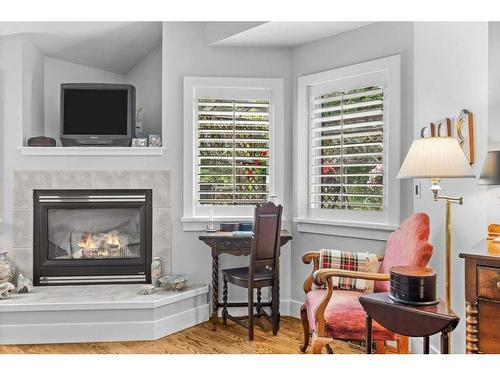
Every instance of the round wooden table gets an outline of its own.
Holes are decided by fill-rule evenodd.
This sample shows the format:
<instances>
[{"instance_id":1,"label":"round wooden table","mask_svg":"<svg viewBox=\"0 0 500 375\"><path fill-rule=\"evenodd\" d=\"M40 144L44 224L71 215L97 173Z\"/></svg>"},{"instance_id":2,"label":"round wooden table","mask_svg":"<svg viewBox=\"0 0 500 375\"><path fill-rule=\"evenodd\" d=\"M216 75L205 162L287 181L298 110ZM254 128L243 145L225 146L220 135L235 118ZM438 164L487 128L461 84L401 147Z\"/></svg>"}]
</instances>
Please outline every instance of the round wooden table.
<instances>
[{"instance_id":1,"label":"round wooden table","mask_svg":"<svg viewBox=\"0 0 500 375\"><path fill-rule=\"evenodd\" d=\"M460 319L443 301L439 300L438 304L426 306L415 306L403 304L395 302L388 297L388 293L375 293L360 296L359 300L366 313L366 348L367 354L371 354L372 346L372 319L387 329L400 335L414 337L423 337L423 350L424 354L429 354L429 337L437 333L441 333L441 354L449 354L449 333L454 330Z\"/></svg>"}]
</instances>

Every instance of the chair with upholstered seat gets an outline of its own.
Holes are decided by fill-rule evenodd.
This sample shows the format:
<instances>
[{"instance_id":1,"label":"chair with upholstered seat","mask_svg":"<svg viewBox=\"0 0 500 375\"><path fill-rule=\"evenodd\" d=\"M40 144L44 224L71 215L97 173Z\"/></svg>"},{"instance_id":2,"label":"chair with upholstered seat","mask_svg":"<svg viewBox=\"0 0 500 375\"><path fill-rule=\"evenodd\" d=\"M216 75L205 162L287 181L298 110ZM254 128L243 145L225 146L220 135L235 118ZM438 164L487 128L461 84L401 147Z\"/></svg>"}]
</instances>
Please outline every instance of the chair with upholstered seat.
<instances>
[{"instance_id":1,"label":"chair with upholstered seat","mask_svg":"<svg viewBox=\"0 0 500 375\"><path fill-rule=\"evenodd\" d=\"M378 273L334 269L332 268L320 269L319 252L315 251L308 252L302 257L305 264L313 263L313 271L304 283L305 301L301 308L301 316L304 333L304 342L300 350L305 352L308 346L311 330L313 335L313 353L320 353L325 346L330 351L328 344L334 339L358 341L365 341L365 319L366 315L358 299L360 291L334 289L333 282L333 277L346 277L358 279L374 280L374 292L389 292L389 272L391 267L399 265L426 267L432 254L433 247L428 242L430 229L428 216L422 212L413 215L401 224L398 229L389 236L384 256L379 258L381 262ZM389 331L377 323L373 321L373 338L376 343L377 353L385 352L385 341L397 341L398 353L408 353L408 338ZM321 286L326 284L326 288L313 288L314 284Z\"/></svg>"},{"instance_id":2,"label":"chair with upholstered seat","mask_svg":"<svg viewBox=\"0 0 500 375\"><path fill-rule=\"evenodd\" d=\"M282 206L269 202L264 205L255 209L252 246L251 246L249 267L222 270L223 280L223 306L222 315L223 323L226 324L229 319L247 328L249 340L254 340L254 318L265 317L272 323L273 335L277 334L279 327L279 264ZM248 289L248 315L236 317L229 314L227 309L228 295L228 283ZM271 287L271 316L261 307L261 291L262 287ZM257 289L256 313L254 313L254 289Z\"/></svg>"}]
</instances>

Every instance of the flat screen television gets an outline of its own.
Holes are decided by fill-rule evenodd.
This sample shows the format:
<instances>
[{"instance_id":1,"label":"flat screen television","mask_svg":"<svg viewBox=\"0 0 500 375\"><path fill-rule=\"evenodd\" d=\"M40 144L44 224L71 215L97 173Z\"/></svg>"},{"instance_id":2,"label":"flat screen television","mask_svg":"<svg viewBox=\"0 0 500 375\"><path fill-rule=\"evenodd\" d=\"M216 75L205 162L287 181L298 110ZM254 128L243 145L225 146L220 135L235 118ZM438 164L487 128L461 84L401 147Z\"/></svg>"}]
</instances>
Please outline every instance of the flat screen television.
<instances>
[{"instance_id":1,"label":"flat screen television","mask_svg":"<svg viewBox=\"0 0 500 375\"><path fill-rule=\"evenodd\" d=\"M126 84L82 83L62 83L61 88L61 133L60 138L63 146L130 146L131 139L135 136L135 86Z\"/></svg>"}]
</instances>

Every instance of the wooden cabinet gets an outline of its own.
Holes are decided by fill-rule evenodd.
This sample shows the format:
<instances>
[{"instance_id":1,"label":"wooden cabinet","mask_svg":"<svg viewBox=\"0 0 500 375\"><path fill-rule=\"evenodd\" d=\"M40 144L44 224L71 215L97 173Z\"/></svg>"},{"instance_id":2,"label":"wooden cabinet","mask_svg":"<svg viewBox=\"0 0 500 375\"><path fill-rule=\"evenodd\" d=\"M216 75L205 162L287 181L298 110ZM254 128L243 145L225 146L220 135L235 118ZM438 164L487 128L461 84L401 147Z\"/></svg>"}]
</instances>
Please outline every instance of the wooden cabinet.
<instances>
[{"instance_id":1,"label":"wooden cabinet","mask_svg":"<svg viewBox=\"0 0 500 375\"><path fill-rule=\"evenodd\" d=\"M467 353L500 353L500 243L493 242L489 240L483 240L472 249L465 253L461 253L460 257L465 259L465 292L466 314L466 347Z\"/></svg>"}]
</instances>

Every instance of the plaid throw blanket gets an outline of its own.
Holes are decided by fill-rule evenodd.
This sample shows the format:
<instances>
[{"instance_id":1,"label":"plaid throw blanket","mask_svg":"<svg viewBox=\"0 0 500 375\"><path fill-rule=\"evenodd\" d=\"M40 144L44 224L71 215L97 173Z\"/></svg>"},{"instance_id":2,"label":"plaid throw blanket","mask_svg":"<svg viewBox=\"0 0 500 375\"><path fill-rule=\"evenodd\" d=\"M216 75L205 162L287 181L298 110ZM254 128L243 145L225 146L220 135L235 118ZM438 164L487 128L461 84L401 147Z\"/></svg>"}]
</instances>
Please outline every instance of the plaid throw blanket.
<instances>
[{"instance_id":1,"label":"plaid throw blanket","mask_svg":"<svg viewBox=\"0 0 500 375\"><path fill-rule=\"evenodd\" d=\"M356 271L369 272L378 272L379 263L376 254L362 253L325 249L320 249L319 268L331 268ZM335 289L352 290L361 291L369 293L373 292L374 281L369 280L341 277L334 277L332 281Z\"/></svg>"}]
</instances>

